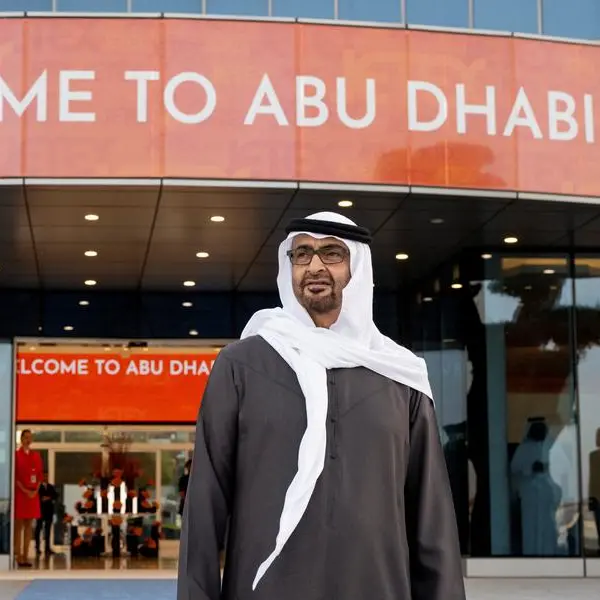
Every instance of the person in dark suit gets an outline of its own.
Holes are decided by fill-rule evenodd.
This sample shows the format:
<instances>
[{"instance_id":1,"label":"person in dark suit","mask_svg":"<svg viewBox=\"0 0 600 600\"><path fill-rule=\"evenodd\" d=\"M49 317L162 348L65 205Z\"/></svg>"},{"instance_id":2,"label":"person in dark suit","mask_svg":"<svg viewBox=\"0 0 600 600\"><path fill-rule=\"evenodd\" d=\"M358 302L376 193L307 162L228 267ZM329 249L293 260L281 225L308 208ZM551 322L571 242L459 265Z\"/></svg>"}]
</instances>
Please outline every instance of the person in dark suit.
<instances>
[{"instance_id":1,"label":"person in dark suit","mask_svg":"<svg viewBox=\"0 0 600 600\"><path fill-rule=\"evenodd\" d=\"M39 490L40 507L41 511L41 517L37 519L35 535L36 552L38 556L41 554L41 548L40 541L42 529L44 530L45 548L45 554L47 557L55 553L51 550L51 532L52 524L55 512L55 503L58 497L55 487L48 482L48 474L44 473L42 483Z\"/></svg>"},{"instance_id":2,"label":"person in dark suit","mask_svg":"<svg viewBox=\"0 0 600 600\"><path fill-rule=\"evenodd\" d=\"M180 497L179 514L183 517L183 512L187 491L189 480L192 461L188 460L185 464L184 469L184 474L180 478L178 484L179 495Z\"/></svg>"}]
</instances>

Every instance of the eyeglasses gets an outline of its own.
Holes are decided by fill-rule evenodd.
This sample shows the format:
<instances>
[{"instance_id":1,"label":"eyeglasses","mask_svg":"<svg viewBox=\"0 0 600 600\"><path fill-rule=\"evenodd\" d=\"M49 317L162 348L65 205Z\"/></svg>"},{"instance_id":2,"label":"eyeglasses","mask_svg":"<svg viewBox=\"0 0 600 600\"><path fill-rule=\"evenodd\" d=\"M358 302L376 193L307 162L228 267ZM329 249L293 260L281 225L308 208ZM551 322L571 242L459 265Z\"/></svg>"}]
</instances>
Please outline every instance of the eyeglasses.
<instances>
[{"instance_id":1,"label":"eyeglasses","mask_svg":"<svg viewBox=\"0 0 600 600\"><path fill-rule=\"evenodd\" d=\"M328 246L320 248L302 247L286 252L293 265L302 266L309 265L312 261L314 254L318 255L323 264L338 264L343 262L348 255L348 251L344 248L339 246Z\"/></svg>"}]
</instances>

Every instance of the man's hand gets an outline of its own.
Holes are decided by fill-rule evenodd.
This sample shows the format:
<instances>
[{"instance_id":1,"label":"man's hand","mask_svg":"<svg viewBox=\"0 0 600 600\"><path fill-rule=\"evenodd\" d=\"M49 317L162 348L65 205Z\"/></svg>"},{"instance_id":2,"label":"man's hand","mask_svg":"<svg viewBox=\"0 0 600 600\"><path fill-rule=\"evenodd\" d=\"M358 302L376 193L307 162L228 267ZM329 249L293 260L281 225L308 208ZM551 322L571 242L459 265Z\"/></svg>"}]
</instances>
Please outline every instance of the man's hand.
<instances>
[{"instance_id":1,"label":"man's hand","mask_svg":"<svg viewBox=\"0 0 600 600\"><path fill-rule=\"evenodd\" d=\"M36 497L37 493L37 490L31 490L28 492L29 498L31 498L32 499Z\"/></svg>"}]
</instances>

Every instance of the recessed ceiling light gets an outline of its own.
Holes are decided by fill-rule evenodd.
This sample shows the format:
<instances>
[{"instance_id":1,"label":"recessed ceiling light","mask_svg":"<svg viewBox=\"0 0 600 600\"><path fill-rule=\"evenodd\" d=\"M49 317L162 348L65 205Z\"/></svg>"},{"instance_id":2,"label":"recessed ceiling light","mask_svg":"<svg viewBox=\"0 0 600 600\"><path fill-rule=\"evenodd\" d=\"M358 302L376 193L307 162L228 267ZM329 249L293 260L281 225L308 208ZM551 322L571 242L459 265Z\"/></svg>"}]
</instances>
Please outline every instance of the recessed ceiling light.
<instances>
[{"instance_id":1,"label":"recessed ceiling light","mask_svg":"<svg viewBox=\"0 0 600 600\"><path fill-rule=\"evenodd\" d=\"M97 281L95 280L89 279L84 282L86 286L93 286L97 285Z\"/></svg>"},{"instance_id":2,"label":"recessed ceiling light","mask_svg":"<svg viewBox=\"0 0 600 600\"><path fill-rule=\"evenodd\" d=\"M98 256L98 252L94 250L87 250L89 251L85 251L84 255L87 257L94 257Z\"/></svg>"},{"instance_id":3,"label":"recessed ceiling light","mask_svg":"<svg viewBox=\"0 0 600 600\"><path fill-rule=\"evenodd\" d=\"M31 351L35 351L37 349L36 346L32 346L28 349Z\"/></svg>"},{"instance_id":4,"label":"recessed ceiling light","mask_svg":"<svg viewBox=\"0 0 600 600\"><path fill-rule=\"evenodd\" d=\"M555 270L553 269L545 269L543 272L544 274L549 275L555 274Z\"/></svg>"},{"instance_id":5,"label":"recessed ceiling light","mask_svg":"<svg viewBox=\"0 0 600 600\"><path fill-rule=\"evenodd\" d=\"M80 302L79 300L79 305L82 306L87 306L91 303L89 301L85 300L81 300Z\"/></svg>"},{"instance_id":6,"label":"recessed ceiling light","mask_svg":"<svg viewBox=\"0 0 600 600\"><path fill-rule=\"evenodd\" d=\"M194 329L193 329L189 331L189 335L192 336L196 336L198 335L198 331Z\"/></svg>"},{"instance_id":7,"label":"recessed ceiling light","mask_svg":"<svg viewBox=\"0 0 600 600\"><path fill-rule=\"evenodd\" d=\"M189 308L193 306L193 303L188 301L184 302L182 304L183 307Z\"/></svg>"},{"instance_id":8,"label":"recessed ceiling light","mask_svg":"<svg viewBox=\"0 0 600 600\"><path fill-rule=\"evenodd\" d=\"M194 287L196 284L196 282L191 280L187 280L189 281L184 281L183 284L186 287Z\"/></svg>"},{"instance_id":9,"label":"recessed ceiling light","mask_svg":"<svg viewBox=\"0 0 600 600\"><path fill-rule=\"evenodd\" d=\"M488 253L480 255L482 256L480 257L485 260L488 260L492 258L492 254L486 254Z\"/></svg>"},{"instance_id":10,"label":"recessed ceiling light","mask_svg":"<svg viewBox=\"0 0 600 600\"><path fill-rule=\"evenodd\" d=\"M99 215L95 214L86 214L84 218L88 221L98 221L99 219Z\"/></svg>"},{"instance_id":11,"label":"recessed ceiling light","mask_svg":"<svg viewBox=\"0 0 600 600\"><path fill-rule=\"evenodd\" d=\"M518 242L518 238L513 236L509 236L504 238L504 243L509 244L514 244Z\"/></svg>"},{"instance_id":12,"label":"recessed ceiling light","mask_svg":"<svg viewBox=\"0 0 600 600\"><path fill-rule=\"evenodd\" d=\"M209 257L209 253L208 252L200 251L201 252L197 252L196 255L197 258L207 258Z\"/></svg>"},{"instance_id":13,"label":"recessed ceiling light","mask_svg":"<svg viewBox=\"0 0 600 600\"><path fill-rule=\"evenodd\" d=\"M433 298L431 297L424 297L423 300L423 302L432 302L433 300Z\"/></svg>"},{"instance_id":14,"label":"recessed ceiling light","mask_svg":"<svg viewBox=\"0 0 600 600\"><path fill-rule=\"evenodd\" d=\"M69 325L67 325L63 327L64 331L73 331L74 329L74 327Z\"/></svg>"},{"instance_id":15,"label":"recessed ceiling light","mask_svg":"<svg viewBox=\"0 0 600 600\"><path fill-rule=\"evenodd\" d=\"M398 253L400 254L396 254L395 258L398 260L406 260L409 258L408 254L402 253Z\"/></svg>"},{"instance_id":16,"label":"recessed ceiling light","mask_svg":"<svg viewBox=\"0 0 600 600\"><path fill-rule=\"evenodd\" d=\"M444 219L442 218L433 218L429 221L433 224L440 224L444 223Z\"/></svg>"},{"instance_id":17,"label":"recessed ceiling light","mask_svg":"<svg viewBox=\"0 0 600 600\"><path fill-rule=\"evenodd\" d=\"M463 285L462 284L457 282L458 283L454 283L451 285L452 289L462 289Z\"/></svg>"},{"instance_id":18,"label":"recessed ceiling light","mask_svg":"<svg viewBox=\"0 0 600 600\"><path fill-rule=\"evenodd\" d=\"M213 216L211 216L210 220L213 222L223 222L225 221L225 217L217 215Z\"/></svg>"},{"instance_id":19,"label":"recessed ceiling light","mask_svg":"<svg viewBox=\"0 0 600 600\"><path fill-rule=\"evenodd\" d=\"M348 208L353 206L353 202L349 200L342 200L338 202L338 206L344 208Z\"/></svg>"}]
</instances>

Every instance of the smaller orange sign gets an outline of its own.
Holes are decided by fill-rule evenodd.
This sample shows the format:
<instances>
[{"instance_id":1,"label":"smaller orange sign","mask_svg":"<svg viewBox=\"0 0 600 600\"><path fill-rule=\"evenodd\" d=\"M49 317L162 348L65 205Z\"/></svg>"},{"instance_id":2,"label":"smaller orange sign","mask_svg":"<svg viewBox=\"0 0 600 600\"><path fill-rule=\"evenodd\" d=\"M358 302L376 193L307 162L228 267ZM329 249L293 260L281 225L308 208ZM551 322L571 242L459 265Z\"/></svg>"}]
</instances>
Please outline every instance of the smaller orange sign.
<instances>
[{"instance_id":1,"label":"smaller orange sign","mask_svg":"<svg viewBox=\"0 0 600 600\"><path fill-rule=\"evenodd\" d=\"M104 353L50 353L20 352L17 356L17 423L194 423L212 366L217 355L216 351L202 354L149 352L137 353L118 353L113 351Z\"/></svg>"}]
</instances>

